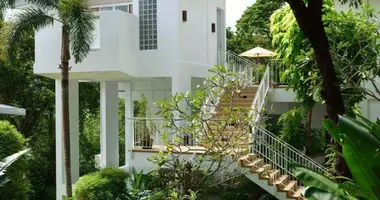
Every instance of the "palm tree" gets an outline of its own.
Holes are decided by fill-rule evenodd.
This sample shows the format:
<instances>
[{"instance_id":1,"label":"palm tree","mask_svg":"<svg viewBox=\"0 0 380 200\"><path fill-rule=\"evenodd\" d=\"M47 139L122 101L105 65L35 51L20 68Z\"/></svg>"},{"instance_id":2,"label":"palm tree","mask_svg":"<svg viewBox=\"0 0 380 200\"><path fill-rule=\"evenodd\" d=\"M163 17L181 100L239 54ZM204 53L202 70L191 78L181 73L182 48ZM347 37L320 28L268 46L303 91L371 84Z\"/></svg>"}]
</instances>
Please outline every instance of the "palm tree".
<instances>
[{"instance_id":1,"label":"palm tree","mask_svg":"<svg viewBox=\"0 0 380 200\"><path fill-rule=\"evenodd\" d=\"M50 25L54 22L62 23L61 65L60 66L61 71L62 103L62 113L64 153L66 188L66 193L67 197L72 197L72 186L71 173L70 150L69 107L69 95L68 91L70 51L71 50L74 57L75 63L81 62L88 54L90 50L90 46L93 42L95 26L95 17L88 6L85 0L27 0L32 6L22 9L12 16L11 22L4 34L6 42L6 52L11 62L14 58L16 47L22 40L23 35L30 32L37 31ZM0 14L8 8L12 8L15 4L16 0L0 0Z\"/></svg>"}]
</instances>

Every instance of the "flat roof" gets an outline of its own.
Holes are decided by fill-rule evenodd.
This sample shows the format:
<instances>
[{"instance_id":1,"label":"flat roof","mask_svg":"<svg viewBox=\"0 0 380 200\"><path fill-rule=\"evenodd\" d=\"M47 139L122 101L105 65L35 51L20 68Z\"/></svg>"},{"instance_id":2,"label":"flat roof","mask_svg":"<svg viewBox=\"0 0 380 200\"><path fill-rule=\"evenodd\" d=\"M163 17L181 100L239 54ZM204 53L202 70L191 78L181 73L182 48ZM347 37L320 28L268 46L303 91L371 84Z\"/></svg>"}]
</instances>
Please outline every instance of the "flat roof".
<instances>
[{"instance_id":1,"label":"flat roof","mask_svg":"<svg viewBox=\"0 0 380 200\"><path fill-rule=\"evenodd\" d=\"M7 105L1 104L0 105L0 114L18 115L25 115L26 111L24 108L19 108Z\"/></svg>"}]
</instances>

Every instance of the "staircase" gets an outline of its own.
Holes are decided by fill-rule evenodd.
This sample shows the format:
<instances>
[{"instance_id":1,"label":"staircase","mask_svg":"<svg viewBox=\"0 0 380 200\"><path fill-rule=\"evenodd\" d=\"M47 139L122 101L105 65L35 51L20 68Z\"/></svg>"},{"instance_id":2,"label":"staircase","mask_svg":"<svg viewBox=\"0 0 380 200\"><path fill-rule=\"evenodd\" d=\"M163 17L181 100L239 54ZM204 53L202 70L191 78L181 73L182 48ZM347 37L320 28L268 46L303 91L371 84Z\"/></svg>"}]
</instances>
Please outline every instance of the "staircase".
<instances>
[{"instance_id":1,"label":"staircase","mask_svg":"<svg viewBox=\"0 0 380 200\"><path fill-rule=\"evenodd\" d=\"M304 199L302 193L304 188L291 171L289 163L296 163L301 164L321 173L329 175L329 172L321 165L305 155L295 148L278 138L273 134L260 126L262 118L261 111L265 105L267 94L270 89L270 67L269 65L260 79L258 73L254 71L255 64L229 51L223 52L226 59L224 64L228 69L238 73L242 73L249 84L249 86L238 94L234 94L231 103L231 98L224 98L225 93L221 92L216 96L210 98L208 101L218 102L218 107L214 110L209 109L210 113L215 113L210 119L215 121L215 124L219 120L224 118L228 113L222 112L232 105L241 113L252 116L253 120L241 126L240 124L242 134L240 147L249 150L248 154L239 159L240 166L248 169L247 177L258 185L277 198L281 200L290 199L295 199L299 200ZM230 134L230 130L235 130L234 124L231 124L221 132L225 135ZM217 126L212 126L212 130L218 128ZM225 141L224 145L229 143ZM221 139L223 143L223 137Z\"/></svg>"}]
</instances>

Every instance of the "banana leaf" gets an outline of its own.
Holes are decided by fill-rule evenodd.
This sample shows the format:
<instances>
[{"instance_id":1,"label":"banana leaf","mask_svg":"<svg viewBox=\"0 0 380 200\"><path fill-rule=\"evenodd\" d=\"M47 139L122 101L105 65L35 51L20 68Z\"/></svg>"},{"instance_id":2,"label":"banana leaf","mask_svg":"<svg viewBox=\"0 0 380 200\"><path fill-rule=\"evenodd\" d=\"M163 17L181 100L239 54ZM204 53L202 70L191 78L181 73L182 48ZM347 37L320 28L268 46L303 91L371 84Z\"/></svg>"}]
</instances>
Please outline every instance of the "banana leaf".
<instances>
[{"instance_id":1,"label":"banana leaf","mask_svg":"<svg viewBox=\"0 0 380 200\"><path fill-rule=\"evenodd\" d=\"M338 125L335 125L332 121L328 120L324 120L323 123L327 129L331 134L339 143L339 144L343 145L343 135L350 139L353 143L357 150L363 157L377 176L380 176L380 140L372 134L368 128L366 128L360 124L356 123L356 121L347 117L340 116Z\"/></svg>"},{"instance_id":2,"label":"banana leaf","mask_svg":"<svg viewBox=\"0 0 380 200\"><path fill-rule=\"evenodd\" d=\"M376 191L380 191L380 181L379 179L369 165L369 163L365 160L364 156L360 153L354 144L347 136L343 135L343 139L344 143L343 148L343 155L346 162L352 174L355 181L365 192L369 194L368 199L373 200L377 200L380 199L376 197Z\"/></svg>"},{"instance_id":3,"label":"banana leaf","mask_svg":"<svg viewBox=\"0 0 380 200\"><path fill-rule=\"evenodd\" d=\"M309 187L305 192L305 198L309 200L344 200L351 199L353 200L357 198L352 198L336 196L332 194L331 193L321 189L313 187Z\"/></svg>"}]
</instances>

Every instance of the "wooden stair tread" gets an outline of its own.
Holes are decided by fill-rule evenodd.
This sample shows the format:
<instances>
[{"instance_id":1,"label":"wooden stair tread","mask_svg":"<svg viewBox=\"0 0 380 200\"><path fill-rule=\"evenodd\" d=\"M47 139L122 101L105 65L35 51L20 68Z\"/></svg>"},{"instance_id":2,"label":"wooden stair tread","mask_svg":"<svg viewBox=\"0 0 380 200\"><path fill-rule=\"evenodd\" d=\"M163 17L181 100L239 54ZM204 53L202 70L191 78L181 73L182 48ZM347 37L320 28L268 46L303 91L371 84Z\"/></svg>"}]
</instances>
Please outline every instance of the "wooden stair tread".
<instances>
[{"instance_id":1,"label":"wooden stair tread","mask_svg":"<svg viewBox=\"0 0 380 200\"><path fill-rule=\"evenodd\" d=\"M268 172L272 166L270 164L267 164L263 165L263 166L256 169L252 169L251 172L260 173L266 173L266 172L270 173Z\"/></svg>"},{"instance_id":2,"label":"wooden stair tread","mask_svg":"<svg viewBox=\"0 0 380 200\"><path fill-rule=\"evenodd\" d=\"M298 182L296 181L290 181L283 189L283 191L292 191L293 188L298 186Z\"/></svg>"},{"instance_id":3,"label":"wooden stair tread","mask_svg":"<svg viewBox=\"0 0 380 200\"><path fill-rule=\"evenodd\" d=\"M304 189L304 187L300 186L296 192L294 194L290 195L292 199L293 198L298 199L301 197L302 197L302 193Z\"/></svg>"},{"instance_id":4,"label":"wooden stair tread","mask_svg":"<svg viewBox=\"0 0 380 200\"><path fill-rule=\"evenodd\" d=\"M261 178L266 179L271 179L275 177L276 175L280 173L280 170L272 170L267 173L264 173L261 177Z\"/></svg>"},{"instance_id":5,"label":"wooden stair tread","mask_svg":"<svg viewBox=\"0 0 380 200\"><path fill-rule=\"evenodd\" d=\"M246 166L248 167L258 167L263 161L263 159L258 159L254 160L250 163Z\"/></svg>"},{"instance_id":6,"label":"wooden stair tread","mask_svg":"<svg viewBox=\"0 0 380 200\"><path fill-rule=\"evenodd\" d=\"M287 175L282 175L272 184L276 185L280 185L281 186L282 185L285 180L286 182L289 176Z\"/></svg>"}]
</instances>

